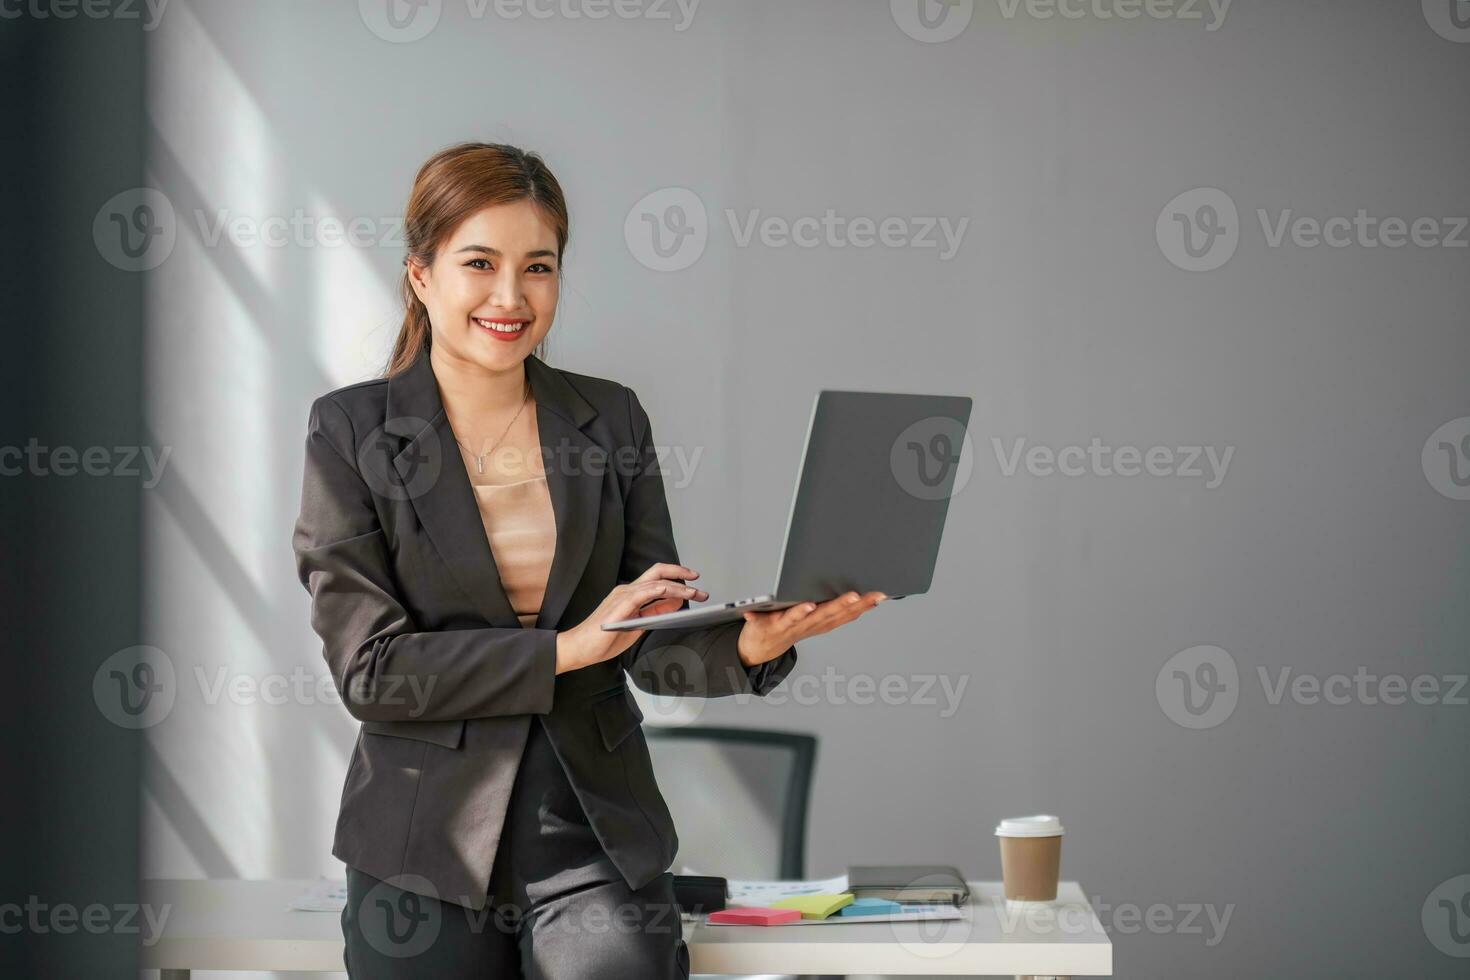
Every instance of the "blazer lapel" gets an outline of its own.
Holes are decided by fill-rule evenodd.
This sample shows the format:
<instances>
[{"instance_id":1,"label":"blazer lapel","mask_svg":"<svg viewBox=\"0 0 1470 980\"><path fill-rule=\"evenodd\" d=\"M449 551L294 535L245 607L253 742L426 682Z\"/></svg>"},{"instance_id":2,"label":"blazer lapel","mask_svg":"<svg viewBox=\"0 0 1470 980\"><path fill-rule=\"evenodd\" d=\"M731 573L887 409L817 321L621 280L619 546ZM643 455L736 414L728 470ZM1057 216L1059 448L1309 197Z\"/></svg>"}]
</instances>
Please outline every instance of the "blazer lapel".
<instances>
[{"instance_id":1,"label":"blazer lapel","mask_svg":"<svg viewBox=\"0 0 1470 980\"><path fill-rule=\"evenodd\" d=\"M439 460L438 474L422 492L407 495L433 545L482 616L491 626L518 627L519 622L506 594L486 535L466 465L450 427L426 348L411 367L389 379L386 432L409 439L393 460L404 486L412 488L419 467ZM582 429L597 413L559 373L531 354L524 363L535 401L538 431L557 532L556 546L543 601L536 622L537 628L556 628L589 559L598 521L603 467L596 464L607 456Z\"/></svg>"},{"instance_id":2,"label":"blazer lapel","mask_svg":"<svg viewBox=\"0 0 1470 980\"><path fill-rule=\"evenodd\" d=\"M537 404L537 419L549 491L555 515L557 542L536 627L548 629L557 627L589 560L596 534L607 454L581 429L597 413L559 374L531 355L526 362Z\"/></svg>"}]
</instances>

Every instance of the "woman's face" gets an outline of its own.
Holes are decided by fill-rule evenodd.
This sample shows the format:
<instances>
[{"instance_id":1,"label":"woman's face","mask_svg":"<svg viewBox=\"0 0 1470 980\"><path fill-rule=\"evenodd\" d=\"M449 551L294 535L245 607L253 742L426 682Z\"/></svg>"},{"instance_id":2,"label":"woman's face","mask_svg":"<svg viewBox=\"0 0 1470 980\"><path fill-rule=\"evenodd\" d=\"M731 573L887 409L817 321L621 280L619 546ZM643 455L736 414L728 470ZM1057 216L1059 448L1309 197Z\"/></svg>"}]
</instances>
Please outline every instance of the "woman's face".
<instances>
[{"instance_id":1,"label":"woman's face","mask_svg":"<svg viewBox=\"0 0 1470 980\"><path fill-rule=\"evenodd\" d=\"M425 267L410 261L410 277L415 292L428 311L432 330L432 345L443 353L494 372L513 370L548 333L555 315L559 292L556 233L535 205L525 200L485 208L461 223L440 248L431 266Z\"/></svg>"}]
</instances>

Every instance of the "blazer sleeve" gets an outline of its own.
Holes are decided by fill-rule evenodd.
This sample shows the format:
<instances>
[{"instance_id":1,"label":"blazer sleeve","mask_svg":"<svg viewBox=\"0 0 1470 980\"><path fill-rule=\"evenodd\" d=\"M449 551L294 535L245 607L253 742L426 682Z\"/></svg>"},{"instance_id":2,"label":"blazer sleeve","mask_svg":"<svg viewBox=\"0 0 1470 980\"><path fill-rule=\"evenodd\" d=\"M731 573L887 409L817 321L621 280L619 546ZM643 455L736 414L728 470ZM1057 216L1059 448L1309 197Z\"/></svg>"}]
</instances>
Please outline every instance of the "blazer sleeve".
<instances>
[{"instance_id":1,"label":"blazer sleeve","mask_svg":"<svg viewBox=\"0 0 1470 980\"><path fill-rule=\"evenodd\" d=\"M437 631L420 631L397 594L386 541L372 496L357 467L353 426L345 411L327 395L312 404L308 428L301 506L292 541L299 578L311 596L311 624L320 637L331 676L351 716L362 721L432 721L547 712L552 709L556 671L556 631L541 629L483 628Z\"/></svg>"},{"instance_id":2,"label":"blazer sleeve","mask_svg":"<svg viewBox=\"0 0 1470 980\"><path fill-rule=\"evenodd\" d=\"M797 653L794 644L773 660L748 669L740 662L737 647L743 621L685 630L646 630L635 644L621 655L623 666L638 687L653 694L710 697L749 694L764 696L780 684L796 665ZM657 562L679 563L662 476L647 414L631 389L626 389L635 450L633 473L624 501L626 528L619 582L631 582ZM680 608L688 608L687 599Z\"/></svg>"}]
</instances>

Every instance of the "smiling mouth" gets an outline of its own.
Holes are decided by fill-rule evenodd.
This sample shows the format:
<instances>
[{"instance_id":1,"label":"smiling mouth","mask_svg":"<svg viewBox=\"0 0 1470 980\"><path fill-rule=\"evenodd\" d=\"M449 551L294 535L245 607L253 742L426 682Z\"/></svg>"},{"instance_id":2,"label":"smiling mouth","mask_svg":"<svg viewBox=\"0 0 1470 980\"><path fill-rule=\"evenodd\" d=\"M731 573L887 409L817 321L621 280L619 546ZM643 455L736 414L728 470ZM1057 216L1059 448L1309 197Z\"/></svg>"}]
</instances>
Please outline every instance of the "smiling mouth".
<instances>
[{"instance_id":1,"label":"smiling mouth","mask_svg":"<svg viewBox=\"0 0 1470 980\"><path fill-rule=\"evenodd\" d=\"M472 321L478 326L491 333L499 339L510 339L520 336L529 326L531 321L519 319L483 318L471 317Z\"/></svg>"}]
</instances>

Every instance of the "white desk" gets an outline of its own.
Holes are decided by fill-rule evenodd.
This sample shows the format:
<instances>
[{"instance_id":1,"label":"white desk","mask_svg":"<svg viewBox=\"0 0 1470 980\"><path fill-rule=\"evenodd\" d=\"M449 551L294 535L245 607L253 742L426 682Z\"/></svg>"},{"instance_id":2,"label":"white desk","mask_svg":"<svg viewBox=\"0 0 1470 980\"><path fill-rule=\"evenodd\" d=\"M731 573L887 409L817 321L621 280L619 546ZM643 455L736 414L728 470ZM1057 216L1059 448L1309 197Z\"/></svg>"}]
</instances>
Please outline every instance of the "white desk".
<instances>
[{"instance_id":1,"label":"white desk","mask_svg":"<svg viewBox=\"0 0 1470 980\"><path fill-rule=\"evenodd\" d=\"M972 898L960 920L921 922L860 923L791 927L735 927L685 923L693 973L883 975L1035 975L1080 976L1112 975L1111 944L1077 883L1064 882L1055 908L1036 913L1007 912L995 882L971 882ZM309 880L156 880L143 882L143 901L170 909L161 940L142 949L142 967L163 971L161 980L187 980L190 970L261 970L343 972L343 941L338 914L287 911L287 904L311 884Z\"/></svg>"}]
</instances>

